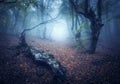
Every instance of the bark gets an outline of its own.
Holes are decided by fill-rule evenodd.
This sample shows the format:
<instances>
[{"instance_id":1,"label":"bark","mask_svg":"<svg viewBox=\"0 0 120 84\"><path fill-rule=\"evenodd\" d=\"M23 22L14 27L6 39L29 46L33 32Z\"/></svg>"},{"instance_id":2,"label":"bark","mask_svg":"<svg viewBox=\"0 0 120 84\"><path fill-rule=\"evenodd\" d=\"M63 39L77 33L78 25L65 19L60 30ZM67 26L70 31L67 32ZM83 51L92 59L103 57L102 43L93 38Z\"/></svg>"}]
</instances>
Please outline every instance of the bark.
<instances>
[{"instance_id":1,"label":"bark","mask_svg":"<svg viewBox=\"0 0 120 84\"><path fill-rule=\"evenodd\" d=\"M88 52L92 54L93 52L94 54L97 46L98 38L99 40L100 31L103 25L102 22L102 17L101 19L102 13L102 0L98 0L97 5L97 14L94 13L96 12L91 9L89 13L91 15L93 15L89 17L89 19L91 23L91 31L92 29L91 36L92 37L91 40L90 51Z\"/></svg>"},{"instance_id":2,"label":"bark","mask_svg":"<svg viewBox=\"0 0 120 84\"><path fill-rule=\"evenodd\" d=\"M25 37L25 33L22 33L20 39L19 37L20 43L18 47L17 45L17 50L18 48L20 52L18 53L26 53L23 55L25 55L33 60L34 63L39 66L43 66L44 68L48 69L48 70L51 74L53 77L53 82L58 83L64 83L62 82L69 80L67 79L68 77L66 76L66 72L67 72L65 67L62 66L59 61L56 60L52 54L48 54L47 52L37 50L32 47L29 46L26 41ZM37 75L42 76L44 75L44 71L40 69L38 72L39 74Z\"/></svg>"},{"instance_id":3,"label":"bark","mask_svg":"<svg viewBox=\"0 0 120 84\"><path fill-rule=\"evenodd\" d=\"M82 12L79 10L77 9L79 9L76 4L75 4L73 0L69 0L72 6L73 9L74 7L75 12L80 15L82 15L86 18L89 19L89 20L91 24L90 23L91 33L91 37L90 50L89 48L88 53L92 53L91 54L95 53L96 47L97 47L97 43L99 38L100 31L103 25L102 22L102 17L101 19L102 13L102 0L98 0L97 5L97 14L95 14L95 10L92 9L92 7L90 7L89 2L90 4L89 0L85 0L85 5L84 12Z\"/></svg>"},{"instance_id":4,"label":"bark","mask_svg":"<svg viewBox=\"0 0 120 84\"><path fill-rule=\"evenodd\" d=\"M92 10L92 8L88 11L88 15L87 16L90 22L91 22L90 26L91 30L91 39L90 48L88 52L88 53L92 54L95 53L97 45L98 39L99 39L100 31L103 25L102 23L101 16L101 8L100 11L98 6L98 13L96 16L95 11ZM98 1L98 3L99 3L99 2Z\"/></svg>"}]
</instances>

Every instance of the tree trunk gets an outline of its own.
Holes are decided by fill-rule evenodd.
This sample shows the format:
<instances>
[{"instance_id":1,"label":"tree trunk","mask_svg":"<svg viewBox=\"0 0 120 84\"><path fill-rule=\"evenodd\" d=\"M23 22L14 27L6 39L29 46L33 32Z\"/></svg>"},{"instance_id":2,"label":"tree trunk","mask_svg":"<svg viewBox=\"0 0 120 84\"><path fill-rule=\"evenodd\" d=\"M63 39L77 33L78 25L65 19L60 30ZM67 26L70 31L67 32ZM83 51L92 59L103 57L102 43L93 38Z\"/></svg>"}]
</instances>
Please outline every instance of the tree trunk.
<instances>
[{"instance_id":1,"label":"tree trunk","mask_svg":"<svg viewBox=\"0 0 120 84\"><path fill-rule=\"evenodd\" d=\"M97 26L96 22L91 22L91 26L90 27L92 31L91 32L91 39L89 52L91 54L95 53L96 49L99 36L100 35L97 35L98 30L97 30L96 26Z\"/></svg>"},{"instance_id":2,"label":"tree trunk","mask_svg":"<svg viewBox=\"0 0 120 84\"><path fill-rule=\"evenodd\" d=\"M60 82L61 83L68 80L69 78L67 76L67 71L65 67L61 65L61 63L55 59L53 55L52 54L48 54L48 53L41 50L41 51L35 49L29 46L26 41L25 35L26 31L24 29L22 33L21 32L21 37L19 39L20 41L19 46L15 47L18 49L20 55L20 53L22 53L28 57L31 58L34 63L39 66L39 65L44 67L44 68L48 69L51 74L53 77L53 82L55 82L55 84ZM40 76L44 75L44 71L41 72L41 67L38 73L39 77Z\"/></svg>"}]
</instances>

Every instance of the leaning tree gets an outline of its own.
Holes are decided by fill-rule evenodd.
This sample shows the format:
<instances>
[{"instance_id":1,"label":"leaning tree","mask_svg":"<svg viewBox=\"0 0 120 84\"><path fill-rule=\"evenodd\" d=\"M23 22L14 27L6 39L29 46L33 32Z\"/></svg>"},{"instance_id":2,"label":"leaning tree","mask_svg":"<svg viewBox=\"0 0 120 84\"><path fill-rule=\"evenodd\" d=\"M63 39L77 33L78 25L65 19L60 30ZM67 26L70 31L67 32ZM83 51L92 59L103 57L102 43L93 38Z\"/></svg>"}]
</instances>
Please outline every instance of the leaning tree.
<instances>
[{"instance_id":1,"label":"leaning tree","mask_svg":"<svg viewBox=\"0 0 120 84\"><path fill-rule=\"evenodd\" d=\"M81 17L81 16L89 20L90 24L90 28L91 32L90 37L90 47L88 51L86 52L93 54L91 53L95 53L95 52L99 38L100 33L101 29L104 25L103 22L103 18L106 12L107 11L111 12L112 11L108 9L112 9L111 7L115 7L113 6L119 2L118 0L113 0L115 1L111 0L103 0L105 1L101 0L68 0L69 2L69 4L73 13L75 13L75 16L77 16L76 20L77 18L76 22L79 22L79 17ZM75 35L78 36L80 37L80 33L79 32ZM107 10L106 8L107 6ZM72 25L74 25L73 23ZM80 23L79 25L81 25ZM108 7L109 5L109 8Z\"/></svg>"},{"instance_id":2,"label":"leaning tree","mask_svg":"<svg viewBox=\"0 0 120 84\"><path fill-rule=\"evenodd\" d=\"M99 37L100 31L102 27L103 26L101 16L102 10L101 6L102 8L102 0L98 0L97 3L97 10L96 8L97 12L96 14L96 10L95 12L90 4L90 0L86 0L82 1L84 2L84 7L81 12L81 8L79 8L79 4L77 3L82 3L78 0L78 1L73 0L69 0L70 4L72 8L73 10L74 8L74 13L75 11L78 15L82 15L89 20L90 24L91 34L91 41L90 48L88 52L90 53L94 53L96 48L97 42Z\"/></svg>"}]
</instances>

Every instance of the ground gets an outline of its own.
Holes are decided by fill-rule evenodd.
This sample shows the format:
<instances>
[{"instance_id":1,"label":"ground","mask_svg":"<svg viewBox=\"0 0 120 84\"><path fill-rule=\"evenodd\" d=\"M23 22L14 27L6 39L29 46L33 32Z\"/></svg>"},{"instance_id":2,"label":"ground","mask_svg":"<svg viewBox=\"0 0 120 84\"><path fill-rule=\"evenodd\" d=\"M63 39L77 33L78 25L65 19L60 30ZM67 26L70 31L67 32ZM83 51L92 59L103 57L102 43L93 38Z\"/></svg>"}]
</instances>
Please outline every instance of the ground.
<instances>
[{"instance_id":1,"label":"ground","mask_svg":"<svg viewBox=\"0 0 120 84\"><path fill-rule=\"evenodd\" d=\"M65 83L70 84L119 84L120 82L120 78L119 74L120 70L119 65L119 61L120 57L118 56L111 56L108 52L107 54L99 52L98 51L94 54L81 53L75 46L75 45L59 43L48 40L41 40L38 38L33 37L29 37L28 39L27 37L27 43L31 46L38 50L43 50L46 52L54 55L55 59L59 61L62 65L62 66L66 67L67 71L67 75L72 79L69 81ZM6 35L8 36L0 36L0 84L51 84L52 78L52 76L48 70L42 66L39 66L35 64L34 63L31 59L25 56L21 53L22 54L17 54L18 50L13 47L17 45L18 45L19 40L14 36ZM42 67L45 72L45 74L44 75L40 77L37 73L37 71L40 69L37 67Z\"/></svg>"}]
</instances>

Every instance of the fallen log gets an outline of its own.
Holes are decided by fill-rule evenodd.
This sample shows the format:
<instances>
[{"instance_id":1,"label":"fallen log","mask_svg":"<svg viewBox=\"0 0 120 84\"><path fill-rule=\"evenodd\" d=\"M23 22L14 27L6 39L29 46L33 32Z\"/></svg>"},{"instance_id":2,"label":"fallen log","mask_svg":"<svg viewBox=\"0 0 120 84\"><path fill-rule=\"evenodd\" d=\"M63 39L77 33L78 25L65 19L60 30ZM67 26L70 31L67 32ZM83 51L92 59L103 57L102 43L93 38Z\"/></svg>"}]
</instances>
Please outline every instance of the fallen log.
<instances>
[{"instance_id":1,"label":"fallen log","mask_svg":"<svg viewBox=\"0 0 120 84\"><path fill-rule=\"evenodd\" d=\"M34 48L29 46L26 41L25 37L25 33L21 33L21 35L19 39L20 41L19 46L17 46L17 50L18 48L19 50L18 49L19 53L27 53L25 54L24 55L32 59L36 65L37 63L38 67L40 65L41 67L41 65L48 69L50 72L52 76L53 74L53 81L56 80L54 81L58 80L64 82L62 81L67 80L66 72L66 68L61 65L59 61L56 60L52 54L49 54L46 52L34 49ZM44 71L40 69L40 74L43 75L42 71L43 73Z\"/></svg>"},{"instance_id":2,"label":"fallen log","mask_svg":"<svg viewBox=\"0 0 120 84\"><path fill-rule=\"evenodd\" d=\"M65 67L64 67L60 64L61 63L57 61L53 56L53 55L43 52L44 51L41 52L35 49L31 48L30 47L30 51L32 55L33 57L34 55L34 59L36 63L41 63L42 64L43 62L43 66L45 64L47 66L51 69L51 72L54 76L59 77L65 77L66 73L66 71Z\"/></svg>"}]
</instances>

